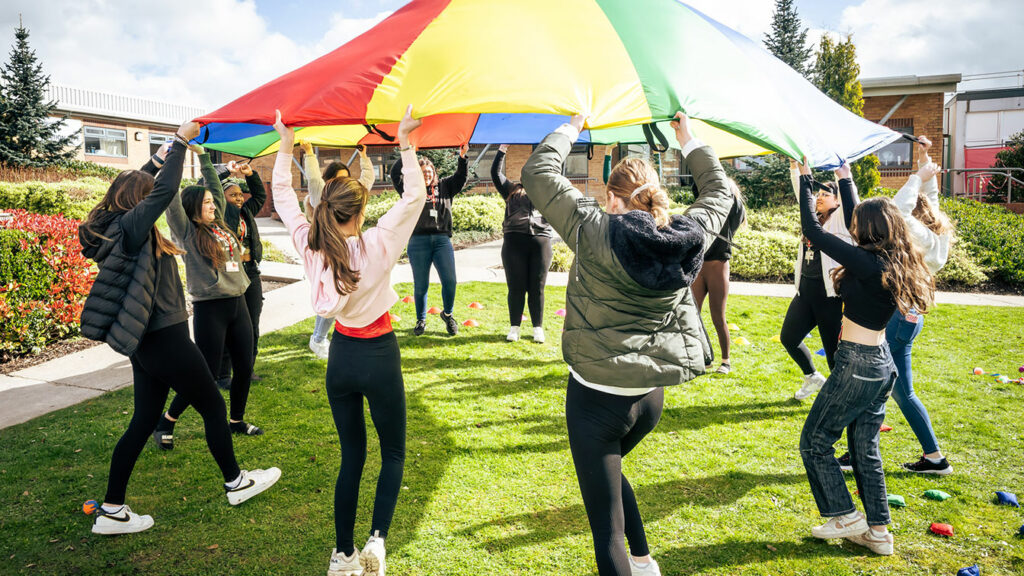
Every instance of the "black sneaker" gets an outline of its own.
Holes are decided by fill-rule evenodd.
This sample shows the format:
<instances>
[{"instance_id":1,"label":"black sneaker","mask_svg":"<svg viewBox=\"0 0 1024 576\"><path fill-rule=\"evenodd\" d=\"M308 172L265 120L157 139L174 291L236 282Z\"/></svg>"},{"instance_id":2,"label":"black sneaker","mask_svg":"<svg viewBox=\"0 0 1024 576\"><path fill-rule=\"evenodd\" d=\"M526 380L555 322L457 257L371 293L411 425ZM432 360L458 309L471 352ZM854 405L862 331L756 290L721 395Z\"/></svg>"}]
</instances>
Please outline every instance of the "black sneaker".
<instances>
[{"instance_id":1,"label":"black sneaker","mask_svg":"<svg viewBox=\"0 0 1024 576\"><path fill-rule=\"evenodd\" d=\"M452 314L445 314L443 311L440 315L445 324L448 334L452 336L457 335L459 327L457 323Z\"/></svg>"},{"instance_id":2,"label":"black sneaker","mask_svg":"<svg viewBox=\"0 0 1024 576\"><path fill-rule=\"evenodd\" d=\"M850 454L847 452L837 459L840 465L841 470L845 472L852 472L853 470Z\"/></svg>"},{"instance_id":3,"label":"black sneaker","mask_svg":"<svg viewBox=\"0 0 1024 576\"><path fill-rule=\"evenodd\" d=\"M152 434L153 439L159 449L166 451L174 449L173 434L175 423L168 420L165 416L161 415L160 420L156 428Z\"/></svg>"},{"instance_id":4,"label":"black sneaker","mask_svg":"<svg viewBox=\"0 0 1024 576\"><path fill-rule=\"evenodd\" d=\"M905 469L915 473L941 475L948 475L953 472L953 468L944 457L939 463L934 463L923 456L917 462L911 463L905 463L902 465Z\"/></svg>"},{"instance_id":5,"label":"black sneaker","mask_svg":"<svg viewBox=\"0 0 1024 576\"><path fill-rule=\"evenodd\" d=\"M418 320L413 330L413 334L416 336L422 335L425 331L425 320Z\"/></svg>"},{"instance_id":6,"label":"black sneaker","mask_svg":"<svg viewBox=\"0 0 1024 576\"><path fill-rule=\"evenodd\" d=\"M253 436L263 435L264 431L257 426L241 421L239 422L229 422L229 427L232 433L240 435Z\"/></svg>"}]
</instances>

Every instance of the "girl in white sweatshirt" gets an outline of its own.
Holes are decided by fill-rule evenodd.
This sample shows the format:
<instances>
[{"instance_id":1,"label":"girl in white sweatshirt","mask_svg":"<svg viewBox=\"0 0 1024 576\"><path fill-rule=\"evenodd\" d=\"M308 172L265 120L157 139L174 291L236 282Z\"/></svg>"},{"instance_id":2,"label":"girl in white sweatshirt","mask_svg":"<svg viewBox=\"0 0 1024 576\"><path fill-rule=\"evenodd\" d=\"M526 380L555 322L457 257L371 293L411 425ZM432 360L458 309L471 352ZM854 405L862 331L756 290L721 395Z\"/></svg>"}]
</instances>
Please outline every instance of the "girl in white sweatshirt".
<instances>
[{"instance_id":1,"label":"girl in white sweatshirt","mask_svg":"<svg viewBox=\"0 0 1024 576\"><path fill-rule=\"evenodd\" d=\"M405 195L379 220L377 226L361 233L369 191L358 180L343 176L328 180L310 222L303 213L290 183L294 130L283 125L279 110L274 126L282 140L274 168L272 188L275 206L300 255L312 289L311 298L315 314L335 319L335 334L329 347L326 380L328 398L341 445L342 462L335 490L336 547L329 562L328 576L383 576L385 572L385 540L392 519L404 469L406 424L406 408L399 347L391 326L389 308L399 299L390 282L390 273L411 236L426 197L426 188L416 155L409 143L409 136L422 122L412 119L410 105L397 130L404 163ZM366 457L366 430L363 403L365 397L380 442L381 465L370 528L370 537L361 553L354 545L354 528L360 481Z\"/></svg>"}]
</instances>

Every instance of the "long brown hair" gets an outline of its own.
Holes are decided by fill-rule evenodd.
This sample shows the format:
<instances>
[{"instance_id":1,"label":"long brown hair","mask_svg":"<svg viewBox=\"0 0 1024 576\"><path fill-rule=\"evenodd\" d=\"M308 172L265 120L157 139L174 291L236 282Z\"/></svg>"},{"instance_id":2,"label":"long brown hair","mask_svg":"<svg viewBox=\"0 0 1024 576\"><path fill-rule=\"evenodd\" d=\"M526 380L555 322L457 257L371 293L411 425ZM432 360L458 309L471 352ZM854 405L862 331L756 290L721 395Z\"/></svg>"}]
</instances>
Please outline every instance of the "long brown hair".
<instances>
[{"instance_id":1,"label":"long brown hair","mask_svg":"<svg viewBox=\"0 0 1024 576\"><path fill-rule=\"evenodd\" d=\"M430 159L426 157L420 156L418 159L419 166L421 167L429 165L433 171L433 177L431 181L425 183L428 189L435 188L439 185L439 178L436 167Z\"/></svg>"},{"instance_id":2,"label":"long brown hair","mask_svg":"<svg viewBox=\"0 0 1024 576\"><path fill-rule=\"evenodd\" d=\"M912 212L912 216L922 223L931 231L937 235L952 234L955 229L948 217L941 210L939 206L933 205L927 198L924 193L919 193L916 204Z\"/></svg>"},{"instance_id":3,"label":"long brown hair","mask_svg":"<svg viewBox=\"0 0 1024 576\"><path fill-rule=\"evenodd\" d=\"M624 201L627 208L648 212L654 217L656 225L660 228L668 225L669 219L669 199L667 193L661 186L657 172L651 164L645 159L633 157L620 161L611 172L608 179L607 190ZM634 196L633 192L638 188L647 184L651 184Z\"/></svg>"},{"instance_id":4,"label":"long brown hair","mask_svg":"<svg viewBox=\"0 0 1024 576\"><path fill-rule=\"evenodd\" d=\"M320 252L333 273L336 291L343 296L356 290L360 277L359 271L352 268L352 258L347 239L338 226L360 216L364 211L369 195L364 186L356 179L342 176L327 181L323 193L321 200L314 210L308 240L310 249ZM358 241L362 244L361 231L357 231Z\"/></svg>"},{"instance_id":5,"label":"long brown hair","mask_svg":"<svg viewBox=\"0 0 1024 576\"><path fill-rule=\"evenodd\" d=\"M124 170L116 177L101 200L89 213L85 221L85 227L89 232L90 239L110 240L101 234L105 231L99 229L106 213L123 213L135 207L152 191L155 181L154 176L139 170ZM154 244L156 256L185 254L186 253L161 234L158 228L154 226L151 232Z\"/></svg>"},{"instance_id":6,"label":"long brown hair","mask_svg":"<svg viewBox=\"0 0 1024 576\"><path fill-rule=\"evenodd\" d=\"M229 241L236 247L240 246L238 239L225 222L220 218L215 219L213 223L207 223L202 220L202 207L207 191L204 186L188 186L181 193L181 200L186 215L196 228L195 243L197 251L211 262L214 268L219 268L225 264L228 259L228 254L216 236L215 227L219 228L220 233L227 236Z\"/></svg>"},{"instance_id":7,"label":"long brown hair","mask_svg":"<svg viewBox=\"0 0 1024 576\"><path fill-rule=\"evenodd\" d=\"M850 231L855 243L861 248L875 253L883 260L882 285L891 292L901 314L907 314L912 308L923 314L934 304L935 283L925 264L922 251L913 241L909 229L896 205L886 197L875 197L860 203L854 211ZM834 282L837 289L845 275L845 268L839 267L833 273Z\"/></svg>"}]
</instances>

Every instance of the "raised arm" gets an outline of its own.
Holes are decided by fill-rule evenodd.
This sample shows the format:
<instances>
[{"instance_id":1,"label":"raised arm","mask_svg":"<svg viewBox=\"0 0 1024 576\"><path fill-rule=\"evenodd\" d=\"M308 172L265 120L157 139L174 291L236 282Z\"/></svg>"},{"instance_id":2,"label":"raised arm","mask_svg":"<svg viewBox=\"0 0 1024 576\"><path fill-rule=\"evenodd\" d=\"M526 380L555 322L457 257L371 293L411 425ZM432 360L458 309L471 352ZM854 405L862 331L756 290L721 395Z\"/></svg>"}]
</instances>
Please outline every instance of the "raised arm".
<instances>
[{"instance_id":1,"label":"raised arm","mask_svg":"<svg viewBox=\"0 0 1024 576\"><path fill-rule=\"evenodd\" d=\"M300 144L304 152L303 159L303 166L307 182L309 206L314 208L318 205L325 185L320 168L319 161L313 150L312 144L307 141L302 141Z\"/></svg>"},{"instance_id":2,"label":"raised arm","mask_svg":"<svg viewBox=\"0 0 1024 576\"><path fill-rule=\"evenodd\" d=\"M611 153L613 145L607 145L605 148L605 153L603 161L603 182L607 185L610 176L612 165L612 155Z\"/></svg>"},{"instance_id":3,"label":"raised arm","mask_svg":"<svg viewBox=\"0 0 1024 576\"><path fill-rule=\"evenodd\" d=\"M369 243L379 247L389 266L393 266L401 255L416 225L426 197L426 185L416 155L409 142L409 135L421 125L422 121L411 117L412 106L409 106L397 130L400 151L403 158L403 176L406 184L405 193L378 221L377 225L366 233L367 237L375 236L379 242Z\"/></svg>"},{"instance_id":4,"label":"raised arm","mask_svg":"<svg viewBox=\"0 0 1024 576\"><path fill-rule=\"evenodd\" d=\"M577 115L568 124L564 124L546 137L533 152L522 170L521 181L531 202L552 226L570 249L576 251L576 231L587 216L589 212L600 211L597 202L590 198L586 198L562 173L564 162L584 125L585 117Z\"/></svg>"},{"instance_id":5,"label":"raised arm","mask_svg":"<svg viewBox=\"0 0 1024 576\"><path fill-rule=\"evenodd\" d=\"M402 178L403 170L403 159L400 157L393 165L390 172L390 178L395 189L399 196L403 195L404 189Z\"/></svg>"},{"instance_id":6,"label":"raised arm","mask_svg":"<svg viewBox=\"0 0 1024 576\"><path fill-rule=\"evenodd\" d=\"M825 231L819 222L815 213L813 191L813 179L809 168L802 165L800 179L800 217L802 232L809 241L823 252L845 267L852 273L856 275L867 275L876 271L874 259L869 252L850 244L838 237Z\"/></svg>"},{"instance_id":7,"label":"raised arm","mask_svg":"<svg viewBox=\"0 0 1024 576\"><path fill-rule=\"evenodd\" d=\"M267 197L266 189L259 174L247 164L240 167L245 178L246 184L250 195L249 199L245 201L242 207L242 211L247 211L254 216L259 213L266 201Z\"/></svg>"},{"instance_id":8,"label":"raised arm","mask_svg":"<svg viewBox=\"0 0 1024 576\"><path fill-rule=\"evenodd\" d=\"M358 180L368 192L371 190L375 181L375 176L372 162L371 161L365 151L365 146L361 145L358 148L360 168L360 174Z\"/></svg>"},{"instance_id":9,"label":"raised arm","mask_svg":"<svg viewBox=\"0 0 1024 576\"><path fill-rule=\"evenodd\" d=\"M308 249L308 235L310 226L299 206L298 200L291 185L292 179L291 168L295 134L293 129L282 124L280 111L277 111L274 127L280 135L280 147L274 165L271 187L275 209L288 230L294 246L304 260Z\"/></svg>"},{"instance_id":10,"label":"raised arm","mask_svg":"<svg viewBox=\"0 0 1024 576\"><path fill-rule=\"evenodd\" d=\"M199 125L190 121L180 127L174 144L170 146L163 164L156 176L153 190L133 208L125 213L121 220L124 248L128 253L135 253L142 247L156 222L178 195L184 158L187 150L185 142L199 135ZM154 164L151 160L148 164ZM180 208L180 198L178 204Z\"/></svg>"},{"instance_id":11,"label":"raised arm","mask_svg":"<svg viewBox=\"0 0 1024 576\"><path fill-rule=\"evenodd\" d=\"M508 145L501 145L493 160L491 168L491 174L492 182L503 199L507 199L509 192L508 182L504 174L505 156Z\"/></svg>"},{"instance_id":12,"label":"raised arm","mask_svg":"<svg viewBox=\"0 0 1024 576\"><path fill-rule=\"evenodd\" d=\"M468 160L466 156L468 152L468 142L460 148L460 152L457 169L453 174L441 180L439 187L439 191L442 197L452 197L461 192L466 183L468 176Z\"/></svg>"},{"instance_id":13,"label":"raised arm","mask_svg":"<svg viewBox=\"0 0 1024 576\"><path fill-rule=\"evenodd\" d=\"M839 196L840 206L846 229L849 230L852 224L852 216L855 208L860 201L856 186L852 178L852 172L848 161L844 160L842 164L834 171L838 181Z\"/></svg>"},{"instance_id":14,"label":"raised arm","mask_svg":"<svg viewBox=\"0 0 1024 576\"><path fill-rule=\"evenodd\" d=\"M735 198L729 186L727 176L713 149L691 135L688 125L688 118L680 111L671 125L676 131L677 139L682 147L682 153L690 170L699 193L692 204L687 208L685 215L698 223L705 231L705 251L710 248L718 233L722 230L732 209Z\"/></svg>"}]
</instances>

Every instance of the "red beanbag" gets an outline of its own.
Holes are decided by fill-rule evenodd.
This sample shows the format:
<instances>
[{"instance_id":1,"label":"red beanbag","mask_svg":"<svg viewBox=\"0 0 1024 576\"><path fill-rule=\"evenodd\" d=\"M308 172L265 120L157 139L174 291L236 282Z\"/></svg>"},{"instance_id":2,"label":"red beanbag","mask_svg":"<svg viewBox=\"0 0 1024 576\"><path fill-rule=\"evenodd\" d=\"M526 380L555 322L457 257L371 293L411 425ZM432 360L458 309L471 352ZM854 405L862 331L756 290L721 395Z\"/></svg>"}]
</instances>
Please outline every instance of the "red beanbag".
<instances>
[{"instance_id":1,"label":"red beanbag","mask_svg":"<svg viewBox=\"0 0 1024 576\"><path fill-rule=\"evenodd\" d=\"M949 524L937 523L932 523L930 527L930 531L938 535L952 537L954 533L953 527Z\"/></svg>"}]
</instances>

